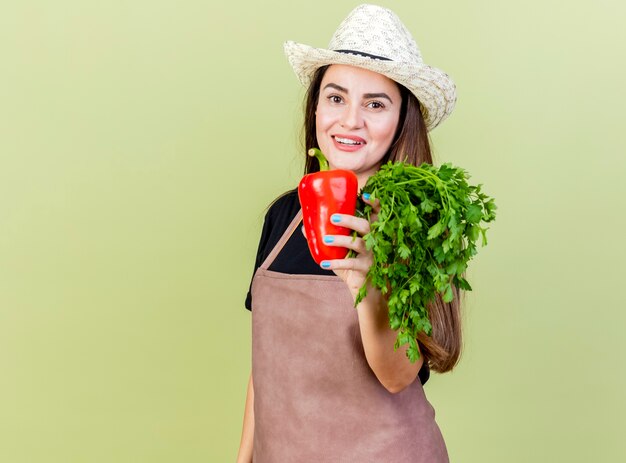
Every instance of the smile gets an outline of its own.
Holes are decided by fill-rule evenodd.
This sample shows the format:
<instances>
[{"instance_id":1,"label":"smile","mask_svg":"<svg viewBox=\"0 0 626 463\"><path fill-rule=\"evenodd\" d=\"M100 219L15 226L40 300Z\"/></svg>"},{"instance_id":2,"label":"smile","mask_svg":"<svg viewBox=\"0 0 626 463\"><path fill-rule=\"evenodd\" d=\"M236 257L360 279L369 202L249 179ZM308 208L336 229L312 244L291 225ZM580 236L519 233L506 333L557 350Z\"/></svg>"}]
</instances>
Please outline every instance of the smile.
<instances>
[{"instance_id":1,"label":"smile","mask_svg":"<svg viewBox=\"0 0 626 463\"><path fill-rule=\"evenodd\" d=\"M341 144L346 145L352 145L350 146L360 145L364 144L364 142L353 139L334 136L335 141Z\"/></svg>"}]
</instances>

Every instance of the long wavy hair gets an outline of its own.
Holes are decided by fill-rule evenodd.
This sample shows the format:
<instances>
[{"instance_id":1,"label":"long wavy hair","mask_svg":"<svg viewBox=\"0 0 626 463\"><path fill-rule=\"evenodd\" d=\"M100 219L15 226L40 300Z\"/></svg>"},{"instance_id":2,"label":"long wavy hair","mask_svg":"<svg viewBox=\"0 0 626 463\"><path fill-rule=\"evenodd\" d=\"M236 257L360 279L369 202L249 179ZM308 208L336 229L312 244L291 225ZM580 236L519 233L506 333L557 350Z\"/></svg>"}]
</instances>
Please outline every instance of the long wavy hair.
<instances>
[{"instance_id":1,"label":"long wavy hair","mask_svg":"<svg viewBox=\"0 0 626 463\"><path fill-rule=\"evenodd\" d=\"M425 361L432 370L442 373L452 370L459 360L462 348L461 309L461 291L453 285L454 297L453 302L445 303L438 294L436 298L427 308L433 331L429 337L423 332L418 335L418 344ZM396 83L399 87L402 99L398 126L392 143L381 163L400 161L419 166L422 162L433 163L428 132L425 125L418 99L405 87ZM310 148L319 147L316 135L316 110L319 98L321 83L328 66L323 66L316 70L306 94L304 112L304 147L305 163L304 174L319 172L319 164L316 158L306 155Z\"/></svg>"}]
</instances>

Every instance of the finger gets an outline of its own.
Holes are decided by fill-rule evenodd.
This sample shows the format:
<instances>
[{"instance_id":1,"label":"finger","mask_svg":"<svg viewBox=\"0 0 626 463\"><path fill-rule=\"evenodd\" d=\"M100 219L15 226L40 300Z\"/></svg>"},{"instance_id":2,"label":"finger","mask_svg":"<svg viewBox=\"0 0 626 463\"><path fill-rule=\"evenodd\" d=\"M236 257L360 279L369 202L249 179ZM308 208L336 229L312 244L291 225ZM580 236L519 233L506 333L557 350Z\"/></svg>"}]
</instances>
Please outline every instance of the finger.
<instances>
[{"instance_id":1,"label":"finger","mask_svg":"<svg viewBox=\"0 0 626 463\"><path fill-rule=\"evenodd\" d=\"M330 219L331 223L354 230L361 235L369 234L370 228L370 224L367 220L363 218L359 218L355 216L346 214L337 214L332 214Z\"/></svg>"},{"instance_id":2,"label":"finger","mask_svg":"<svg viewBox=\"0 0 626 463\"><path fill-rule=\"evenodd\" d=\"M367 251L364 240L362 238L358 237L339 235L327 235L323 237L324 243L329 246L344 247L355 251L360 254L366 253Z\"/></svg>"},{"instance_id":3,"label":"finger","mask_svg":"<svg viewBox=\"0 0 626 463\"><path fill-rule=\"evenodd\" d=\"M362 197L364 202L372 207L374 213L378 213L380 209L380 202L377 198L371 199L371 195L368 193L363 193Z\"/></svg>"},{"instance_id":4,"label":"finger","mask_svg":"<svg viewBox=\"0 0 626 463\"><path fill-rule=\"evenodd\" d=\"M301 226L301 231L305 238L306 240L307 236L306 238L306 234L304 226L305 225Z\"/></svg>"},{"instance_id":5,"label":"finger","mask_svg":"<svg viewBox=\"0 0 626 463\"><path fill-rule=\"evenodd\" d=\"M325 260L320 263L320 265L323 269L332 270L349 270L358 271L366 274L370 268L371 264L368 259L352 258L347 258L345 259Z\"/></svg>"}]
</instances>

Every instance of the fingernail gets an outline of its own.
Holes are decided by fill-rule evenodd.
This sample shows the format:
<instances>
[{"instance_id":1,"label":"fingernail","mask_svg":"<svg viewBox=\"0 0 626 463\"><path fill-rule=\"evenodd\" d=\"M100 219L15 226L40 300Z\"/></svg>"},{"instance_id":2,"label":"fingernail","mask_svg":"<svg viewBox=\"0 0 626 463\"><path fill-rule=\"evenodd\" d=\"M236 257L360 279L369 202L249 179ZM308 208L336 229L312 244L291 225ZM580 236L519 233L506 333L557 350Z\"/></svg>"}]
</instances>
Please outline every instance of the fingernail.
<instances>
[{"instance_id":1,"label":"fingernail","mask_svg":"<svg viewBox=\"0 0 626 463\"><path fill-rule=\"evenodd\" d=\"M329 261L322 261L321 263L321 267L326 269L330 268L330 264L331 265Z\"/></svg>"},{"instance_id":2,"label":"fingernail","mask_svg":"<svg viewBox=\"0 0 626 463\"><path fill-rule=\"evenodd\" d=\"M324 244L325 243L333 243L334 241L334 237L332 236L327 235L323 237Z\"/></svg>"},{"instance_id":3,"label":"fingernail","mask_svg":"<svg viewBox=\"0 0 626 463\"><path fill-rule=\"evenodd\" d=\"M363 195L362 195L365 200L369 200L371 196L369 193L363 193Z\"/></svg>"},{"instance_id":4,"label":"fingernail","mask_svg":"<svg viewBox=\"0 0 626 463\"><path fill-rule=\"evenodd\" d=\"M341 220L341 218L339 214L333 214L331 217L331 222L335 223L339 223Z\"/></svg>"}]
</instances>

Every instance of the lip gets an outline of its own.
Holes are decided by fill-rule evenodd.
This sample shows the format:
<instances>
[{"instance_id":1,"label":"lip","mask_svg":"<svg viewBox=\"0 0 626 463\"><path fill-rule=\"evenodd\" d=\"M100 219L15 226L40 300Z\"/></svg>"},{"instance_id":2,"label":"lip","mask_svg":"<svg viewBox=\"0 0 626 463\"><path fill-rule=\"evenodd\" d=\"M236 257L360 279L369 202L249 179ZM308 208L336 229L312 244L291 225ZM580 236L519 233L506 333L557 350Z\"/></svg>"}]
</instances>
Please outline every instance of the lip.
<instances>
[{"instance_id":1,"label":"lip","mask_svg":"<svg viewBox=\"0 0 626 463\"><path fill-rule=\"evenodd\" d=\"M341 151L352 152L356 151L360 149L368 143L362 138L357 136L351 135L335 134L330 137L333 139L334 146ZM340 143L336 140L336 137L352 140L359 143L361 143L357 145L348 145Z\"/></svg>"}]
</instances>

